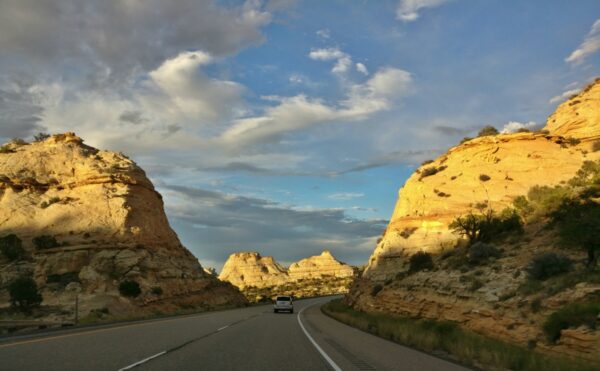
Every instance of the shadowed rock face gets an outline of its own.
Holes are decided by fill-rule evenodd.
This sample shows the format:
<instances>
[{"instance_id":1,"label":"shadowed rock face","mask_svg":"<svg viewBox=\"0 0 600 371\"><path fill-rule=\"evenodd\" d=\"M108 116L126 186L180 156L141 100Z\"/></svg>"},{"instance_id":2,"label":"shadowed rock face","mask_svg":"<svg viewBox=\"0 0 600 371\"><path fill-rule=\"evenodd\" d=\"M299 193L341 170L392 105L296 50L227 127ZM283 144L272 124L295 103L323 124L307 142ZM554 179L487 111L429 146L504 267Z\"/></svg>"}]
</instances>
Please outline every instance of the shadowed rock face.
<instances>
[{"instance_id":1,"label":"shadowed rock face","mask_svg":"<svg viewBox=\"0 0 600 371\"><path fill-rule=\"evenodd\" d=\"M181 244L176 234L170 227L164 212L162 198L147 178L143 170L124 155L100 150L84 145L82 140L71 133L53 136L44 141L25 145L10 144L8 153L0 153L0 236L14 233L22 240L28 256L26 260L15 262L0 261L0 305L9 305L5 287L16 275L31 274L42 289L45 304L70 309L75 293L80 292L81 312L107 307L117 313L134 312L146 307L159 307L167 310L176 308L179 304L196 305L241 304L245 301L235 288L222 284L215 278L205 273L195 257ZM119 282L126 279L136 280L142 288L142 294L137 299L123 299L118 292ZM35 246L34 239L40 236L52 236L59 245L41 249ZM161 287L162 295L152 294L152 288Z\"/></svg>"},{"instance_id":2,"label":"shadowed rock face","mask_svg":"<svg viewBox=\"0 0 600 371\"><path fill-rule=\"evenodd\" d=\"M400 191L392 217L384 235L377 245L365 271L365 277L378 280L393 278L397 272L404 269L405 256L411 255L420 250L432 252L454 248L459 238L447 227L455 218L473 211L480 205L499 211L511 205L515 197L526 194L531 187L537 185L555 185L572 178L584 161L598 159L600 153L591 151L592 143L600 137L600 83L595 83L579 95L562 104L550 118L546 127L550 134L532 133L517 133L476 138L452 148L445 154L418 169L406 182ZM580 143L569 142L568 138L580 138Z\"/></svg>"},{"instance_id":3,"label":"shadowed rock face","mask_svg":"<svg viewBox=\"0 0 600 371\"><path fill-rule=\"evenodd\" d=\"M263 258L258 252L243 252L232 254L227 260L219 277L222 281L227 281L238 287L247 295L250 300L257 300L258 295L268 297L279 294L288 294L300 297L313 296L347 292L349 286L355 275L355 269L348 265L337 261L329 251L324 251L322 254L303 259L290 265L289 270L282 266L269 256Z\"/></svg>"}]
</instances>

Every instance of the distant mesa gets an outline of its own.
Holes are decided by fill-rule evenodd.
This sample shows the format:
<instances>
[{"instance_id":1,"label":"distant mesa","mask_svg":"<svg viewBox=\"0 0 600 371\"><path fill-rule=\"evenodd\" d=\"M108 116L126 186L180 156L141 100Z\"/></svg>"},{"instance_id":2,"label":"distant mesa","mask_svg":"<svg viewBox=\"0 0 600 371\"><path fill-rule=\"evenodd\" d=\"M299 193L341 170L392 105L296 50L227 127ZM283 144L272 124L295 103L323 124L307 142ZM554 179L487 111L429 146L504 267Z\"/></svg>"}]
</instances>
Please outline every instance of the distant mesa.
<instances>
[{"instance_id":1,"label":"distant mesa","mask_svg":"<svg viewBox=\"0 0 600 371\"><path fill-rule=\"evenodd\" d=\"M2 146L0 152L0 237L17 236L23 253L0 255L0 311L8 308L10 301L8 286L18 277L32 277L41 293L48 317L59 319L73 319L75 296L79 298L79 316L121 316L152 312L170 312L180 308L207 308L223 305L243 305L246 301L236 288L218 281L214 275L205 273L195 257L183 246L169 224L164 212L162 198L139 166L123 154L100 150L86 145L73 132L51 136L29 144L19 141ZM130 295L124 295L122 289L127 286L131 288Z\"/></svg>"},{"instance_id":2,"label":"distant mesa","mask_svg":"<svg viewBox=\"0 0 600 371\"><path fill-rule=\"evenodd\" d=\"M356 268L338 261L329 251L325 250L319 255L309 257L292 264L287 269L269 256L262 257L258 252L242 252L231 254L224 266L219 278L236 286L252 301L258 301L269 298L273 295L286 293L298 297L316 296L343 293L348 291L349 286L356 274Z\"/></svg>"}]
</instances>

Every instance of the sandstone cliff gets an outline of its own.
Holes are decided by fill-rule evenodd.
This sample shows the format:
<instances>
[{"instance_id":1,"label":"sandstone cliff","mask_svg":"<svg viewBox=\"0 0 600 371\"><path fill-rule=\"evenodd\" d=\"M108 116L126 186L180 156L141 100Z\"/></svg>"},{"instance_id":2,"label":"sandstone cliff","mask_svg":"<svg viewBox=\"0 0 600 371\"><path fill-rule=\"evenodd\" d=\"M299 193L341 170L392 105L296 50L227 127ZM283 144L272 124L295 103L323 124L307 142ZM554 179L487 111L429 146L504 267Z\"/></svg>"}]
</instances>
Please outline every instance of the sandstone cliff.
<instances>
[{"instance_id":1,"label":"sandstone cliff","mask_svg":"<svg viewBox=\"0 0 600 371\"><path fill-rule=\"evenodd\" d=\"M156 311L170 311L182 305L207 307L224 304L241 304L245 301L236 289L205 273L195 257L182 245L169 225L163 209L162 198L145 175L144 171L124 155L96 149L85 145L80 138L71 133L67 133L29 144L8 144L0 154L0 237L13 233L22 240L26 255L24 259L10 262L0 257L0 306L8 306L7 285L18 275L31 275L41 289L45 305L66 313L72 311L75 294L79 295L81 317L93 310L101 310L117 315L142 312L147 308ZM134 280L139 283L142 293L136 299L127 299L119 294L118 287L123 280Z\"/></svg>"},{"instance_id":2,"label":"sandstone cliff","mask_svg":"<svg viewBox=\"0 0 600 371\"><path fill-rule=\"evenodd\" d=\"M413 317L456 321L465 327L487 335L523 345L537 344L537 348L585 358L594 358L600 351L600 334L585 328L565 330L558 344L546 344L540 328L550 314L569 303L592 300L600 295L600 285L583 273L573 272L563 279L559 278L541 284L528 281L525 269L534 256L547 252L558 252L569 255L576 262L585 261L585 253L581 251L566 251L558 247L556 234L542 223L526 225L524 236L499 243L501 255L480 267L458 266L452 263L454 253L466 243L449 228L449 224L458 217L485 209L501 210L512 205L517 196L527 195L532 186L552 186L564 184L575 175L585 161L599 161L598 142L600 138L600 80L563 103L548 120L545 130L538 133L519 133L481 137L464 142L431 162L423 164L406 182L400 190L396 206L386 231L377 244L361 280L356 282L346 300L359 310L391 312ZM408 258L420 250L432 253L434 270L409 273ZM577 272L586 272L583 263L578 263Z\"/></svg>"},{"instance_id":3,"label":"sandstone cliff","mask_svg":"<svg viewBox=\"0 0 600 371\"><path fill-rule=\"evenodd\" d=\"M303 259L293 264L287 269L278 263L271 257L262 257L258 252L244 252L232 254L225 264L219 278L240 288L249 300L256 301L268 299L277 294L285 294L303 297L335 294L346 292L355 275L354 268L335 259L328 250L319 255Z\"/></svg>"}]
</instances>

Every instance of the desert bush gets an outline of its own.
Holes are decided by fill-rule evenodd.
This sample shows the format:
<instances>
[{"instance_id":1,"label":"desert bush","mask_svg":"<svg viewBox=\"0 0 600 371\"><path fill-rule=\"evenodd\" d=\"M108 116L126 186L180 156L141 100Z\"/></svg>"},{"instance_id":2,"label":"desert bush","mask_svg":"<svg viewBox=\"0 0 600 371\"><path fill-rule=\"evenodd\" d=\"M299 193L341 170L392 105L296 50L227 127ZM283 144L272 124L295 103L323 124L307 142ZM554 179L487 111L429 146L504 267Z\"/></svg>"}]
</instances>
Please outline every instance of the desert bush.
<instances>
[{"instance_id":1,"label":"desert bush","mask_svg":"<svg viewBox=\"0 0 600 371\"><path fill-rule=\"evenodd\" d=\"M498 130L494 127L490 125L488 125L484 127L478 132L478 137L487 136L491 136L499 134Z\"/></svg>"},{"instance_id":2,"label":"desert bush","mask_svg":"<svg viewBox=\"0 0 600 371\"><path fill-rule=\"evenodd\" d=\"M122 281L119 285L119 291L122 296L130 297L134 298L140 295L141 293L141 289L139 283L133 280L124 280L126 281Z\"/></svg>"},{"instance_id":3,"label":"desert bush","mask_svg":"<svg viewBox=\"0 0 600 371\"><path fill-rule=\"evenodd\" d=\"M473 139L474 138L468 137L464 137L460 142L460 144L466 143L467 142Z\"/></svg>"},{"instance_id":4,"label":"desert bush","mask_svg":"<svg viewBox=\"0 0 600 371\"><path fill-rule=\"evenodd\" d=\"M34 141L36 142L40 142L45 140L49 138L51 136L48 134L43 132L37 133L39 134L34 135Z\"/></svg>"},{"instance_id":5,"label":"desert bush","mask_svg":"<svg viewBox=\"0 0 600 371\"><path fill-rule=\"evenodd\" d=\"M485 174L480 174L479 176L479 180L485 182L491 180L491 177Z\"/></svg>"},{"instance_id":6,"label":"desert bush","mask_svg":"<svg viewBox=\"0 0 600 371\"><path fill-rule=\"evenodd\" d=\"M48 235L43 235L36 237L32 240L37 249L40 250L48 249L53 248L61 246L60 245L56 239L52 236Z\"/></svg>"},{"instance_id":7,"label":"desert bush","mask_svg":"<svg viewBox=\"0 0 600 371\"><path fill-rule=\"evenodd\" d=\"M161 296L163 293L163 289L159 286L154 286L156 287L152 287L151 292L154 295Z\"/></svg>"},{"instance_id":8,"label":"desert bush","mask_svg":"<svg viewBox=\"0 0 600 371\"><path fill-rule=\"evenodd\" d=\"M444 165L441 166L437 167L435 167L435 166L423 169L421 172L419 180L420 180L426 177L434 175L446 169L448 167Z\"/></svg>"},{"instance_id":9,"label":"desert bush","mask_svg":"<svg viewBox=\"0 0 600 371\"><path fill-rule=\"evenodd\" d=\"M22 246L22 241L14 234L10 234L0 239L0 253L6 258L10 261L15 261L20 259L25 256L25 251Z\"/></svg>"},{"instance_id":10,"label":"desert bush","mask_svg":"<svg viewBox=\"0 0 600 371\"><path fill-rule=\"evenodd\" d=\"M44 209L55 203L57 203L61 201L62 200L58 197L52 197L47 201L43 201L40 203L40 207L43 209Z\"/></svg>"},{"instance_id":11,"label":"desert bush","mask_svg":"<svg viewBox=\"0 0 600 371\"><path fill-rule=\"evenodd\" d=\"M370 294L374 297L383 289L383 286L380 284L376 284L372 289Z\"/></svg>"},{"instance_id":12,"label":"desert bush","mask_svg":"<svg viewBox=\"0 0 600 371\"><path fill-rule=\"evenodd\" d=\"M4 145L0 146L0 153L13 153L14 151L7 145Z\"/></svg>"},{"instance_id":13,"label":"desert bush","mask_svg":"<svg viewBox=\"0 0 600 371\"><path fill-rule=\"evenodd\" d=\"M48 275L46 279L47 284L48 283L55 283L59 284L64 287L65 286L72 282L80 282L79 276L79 272L68 272L66 273L60 274L56 274Z\"/></svg>"},{"instance_id":14,"label":"desert bush","mask_svg":"<svg viewBox=\"0 0 600 371\"><path fill-rule=\"evenodd\" d=\"M592 151L595 152L600 151L600 140L595 141L592 145Z\"/></svg>"},{"instance_id":15,"label":"desert bush","mask_svg":"<svg viewBox=\"0 0 600 371\"><path fill-rule=\"evenodd\" d=\"M426 160L422 162L421 165L422 166L423 166L433 163L433 160Z\"/></svg>"},{"instance_id":16,"label":"desert bush","mask_svg":"<svg viewBox=\"0 0 600 371\"><path fill-rule=\"evenodd\" d=\"M574 177L570 179L568 184L573 187L583 187L596 186L600 185L600 160L598 161L585 161Z\"/></svg>"},{"instance_id":17,"label":"desert bush","mask_svg":"<svg viewBox=\"0 0 600 371\"><path fill-rule=\"evenodd\" d=\"M409 272L414 273L426 269L433 269L434 266L431 254L423 251L419 251L412 255L409 260Z\"/></svg>"},{"instance_id":18,"label":"desert bush","mask_svg":"<svg viewBox=\"0 0 600 371\"><path fill-rule=\"evenodd\" d=\"M513 205L519 214L520 215L524 218L525 218L530 215L536 210L525 196L519 196L514 199L513 204Z\"/></svg>"},{"instance_id":19,"label":"desert bush","mask_svg":"<svg viewBox=\"0 0 600 371\"><path fill-rule=\"evenodd\" d=\"M449 227L456 233L467 238L470 244L477 242L488 242L494 239L510 233L512 234L517 233L519 234L523 232L522 222L515 209L506 209L497 215L490 208L488 211L477 214L470 213L465 216L458 217L454 221L450 223Z\"/></svg>"},{"instance_id":20,"label":"desert bush","mask_svg":"<svg viewBox=\"0 0 600 371\"><path fill-rule=\"evenodd\" d=\"M468 247L467 252L467 256L469 264L476 265L481 264L485 262L491 258L500 258L501 254L500 250L496 247L494 245L482 242L477 242Z\"/></svg>"},{"instance_id":21,"label":"desert bush","mask_svg":"<svg viewBox=\"0 0 600 371\"><path fill-rule=\"evenodd\" d=\"M555 343L561 336L561 331L565 329L578 327L582 325L585 325L592 329L596 329L596 324L597 318L600 313L600 302L593 302L589 303L577 303L569 304L550 315L546 320L543 326L543 330L548 339L551 343Z\"/></svg>"},{"instance_id":22,"label":"desert bush","mask_svg":"<svg viewBox=\"0 0 600 371\"><path fill-rule=\"evenodd\" d=\"M400 232L399 233L399 234L402 238L407 239L419 228L415 227L406 227Z\"/></svg>"},{"instance_id":23,"label":"desert bush","mask_svg":"<svg viewBox=\"0 0 600 371\"><path fill-rule=\"evenodd\" d=\"M13 138L11 141L11 143L15 144L20 146L28 144L26 141L21 138Z\"/></svg>"},{"instance_id":24,"label":"desert bush","mask_svg":"<svg viewBox=\"0 0 600 371\"><path fill-rule=\"evenodd\" d=\"M520 128L515 132L520 133L527 133L532 132L529 129L525 128Z\"/></svg>"},{"instance_id":25,"label":"desert bush","mask_svg":"<svg viewBox=\"0 0 600 371\"><path fill-rule=\"evenodd\" d=\"M561 243L563 247L582 249L586 251L588 256L587 263L588 268L595 269L600 253L600 204L592 200L568 199L563 201L559 209L555 211L551 214L551 224L557 226Z\"/></svg>"},{"instance_id":26,"label":"desert bush","mask_svg":"<svg viewBox=\"0 0 600 371\"><path fill-rule=\"evenodd\" d=\"M9 292L11 304L14 307L23 312L28 313L35 307L40 305L42 301L42 297L38 291L37 285L33 279L29 277L19 277L9 285Z\"/></svg>"},{"instance_id":27,"label":"desert bush","mask_svg":"<svg viewBox=\"0 0 600 371\"><path fill-rule=\"evenodd\" d=\"M565 139L566 143L572 146L575 146L581 143L581 140L577 138L569 137Z\"/></svg>"},{"instance_id":28,"label":"desert bush","mask_svg":"<svg viewBox=\"0 0 600 371\"><path fill-rule=\"evenodd\" d=\"M531 279L544 280L550 277L564 273L565 273L571 270L573 263L567 256L554 253L546 253L541 255L535 256L526 269L525 269Z\"/></svg>"},{"instance_id":29,"label":"desert bush","mask_svg":"<svg viewBox=\"0 0 600 371\"><path fill-rule=\"evenodd\" d=\"M532 186L528 192L527 197L534 211L534 214L542 215L546 215L558 209L563 201L571 195L572 191L566 187L558 186L553 187L545 186Z\"/></svg>"}]
</instances>

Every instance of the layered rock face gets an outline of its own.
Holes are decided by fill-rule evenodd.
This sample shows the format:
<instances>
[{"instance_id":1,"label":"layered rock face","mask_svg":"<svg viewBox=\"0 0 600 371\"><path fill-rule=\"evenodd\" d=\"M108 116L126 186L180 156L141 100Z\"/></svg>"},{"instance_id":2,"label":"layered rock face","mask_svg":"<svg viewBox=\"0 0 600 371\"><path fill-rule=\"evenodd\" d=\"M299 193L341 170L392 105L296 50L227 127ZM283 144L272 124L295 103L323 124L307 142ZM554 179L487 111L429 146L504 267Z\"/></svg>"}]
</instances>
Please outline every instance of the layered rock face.
<instances>
[{"instance_id":1,"label":"layered rock face","mask_svg":"<svg viewBox=\"0 0 600 371\"><path fill-rule=\"evenodd\" d=\"M263 257L258 252L241 252L232 254L226 262L219 277L222 281L226 281L242 289L248 286L262 287L278 285L286 282L288 278L286 269L269 256Z\"/></svg>"},{"instance_id":2,"label":"layered rock face","mask_svg":"<svg viewBox=\"0 0 600 371\"><path fill-rule=\"evenodd\" d=\"M546 127L549 133L519 133L475 138L453 148L430 163L421 166L406 182L400 191L392 217L383 237L378 243L365 271L365 278L384 280L393 277L402 267L405 255L421 250L433 252L454 247L459 238L447 227L454 219L480 208L490 208L499 211L512 204L515 197L526 194L531 187L537 185L557 185L570 179L586 160L594 160L600 156L591 149L592 143L600 137L600 83L595 83L579 95L562 104L550 118Z\"/></svg>"},{"instance_id":3,"label":"layered rock face","mask_svg":"<svg viewBox=\"0 0 600 371\"><path fill-rule=\"evenodd\" d=\"M527 277L525 269L535 256L549 252L569 255L576 262L585 261L585 252L561 249L556 243L557 236L543 225L526 225L524 238L503 242L498 247L502 252L501 257L479 267L453 266L450 255L466 242L448 228L452 221L471 212L476 214L485 208L499 211L512 206L516 196L526 195L532 186L553 186L563 184L573 177L585 161L600 160L600 151L596 150L600 136L600 82L596 81L577 96L562 104L548 120L545 131L538 133L521 133L481 137L462 143L431 162L423 165L409 178L401 189L390 223L371 256L362 278L353 285L345 301L360 310L390 312L412 317L451 320L480 333L523 345L537 343L540 349L591 359L597 356L600 348L600 333L583 328L565 330L558 344L545 344L542 326L548 316L568 303L592 300L600 295L600 284L584 281L552 291L526 293ZM435 270L408 274L408 258L420 250L432 253Z\"/></svg>"},{"instance_id":4,"label":"layered rock face","mask_svg":"<svg viewBox=\"0 0 600 371\"><path fill-rule=\"evenodd\" d=\"M0 261L0 305L8 305L7 284L18 275L32 275L43 293L44 305L55 306L63 311L72 309L75 294L79 293L81 314L94 309L108 308L113 313L135 312L148 306L168 310L181 305L196 305L243 304L245 299L235 289L204 273L196 258L182 245L170 227L163 209L162 198L145 175L144 171L124 155L100 150L84 145L82 140L71 133L53 136L43 141L25 145L9 144L0 155L0 236L15 234L22 240L26 253L26 259L14 262ZM119 295L118 286L122 280L136 280L140 285L143 293L135 299L126 299ZM39 242L45 238L46 244Z\"/></svg>"},{"instance_id":5,"label":"layered rock face","mask_svg":"<svg viewBox=\"0 0 600 371\"><path fill-rule=\"evenodd\" d=\"M225 264L219 278L236 286L252 301L267 299L274 295L281 294L293 295L299 297L326 295L346 292L355 275L356 270L352 267L336 260L328 250L319 255L306 258L292 264L287 269L278 263L271 256L263 257L258 252L244 252L232 254Z\"/></svg>"}]
</instances>

